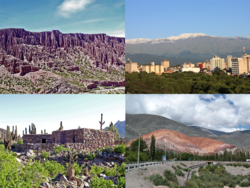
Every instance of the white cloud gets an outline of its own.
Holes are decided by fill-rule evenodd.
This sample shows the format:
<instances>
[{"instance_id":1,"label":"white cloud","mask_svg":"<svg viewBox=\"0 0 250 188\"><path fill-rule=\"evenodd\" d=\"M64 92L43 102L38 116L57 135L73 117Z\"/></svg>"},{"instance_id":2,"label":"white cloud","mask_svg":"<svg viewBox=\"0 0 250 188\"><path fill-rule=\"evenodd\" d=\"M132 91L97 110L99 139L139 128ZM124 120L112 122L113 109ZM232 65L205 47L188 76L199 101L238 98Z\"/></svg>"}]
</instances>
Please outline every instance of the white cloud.
<instances>
[{"instance_id":1,"label":"white cloud","mask_svg":"<svg viewBox=\"0 0 250 188\"><path fill-rule=\"evenodd\" d=\"M119 9L119 8L125 4L125 1L120 1L122 2L118 2L114 4L115 8Z\"/></svg>"},{"instance_id":2,"label":"white cloud","mask_svg":"<svg viewBox=\"0 0 250 188\"><path fill-rule=\"evenodd\" d=\"M232 131L239 130L237 127L240 125L250 125L250 119L249 115L250 107L250 95L244 95L225 95L224 97L221 95L214 96L216 95L126 95L126 113L137 114L144 113L149 114L153 114L163 116L169 118L187 125L199 126L211 129L229 132Z\"/></svg>"},{"instance_id":3,"label":"white cloud","mask_svg":"<svg viewBox=\"0 0 250 188\"><path fill-rule=\"evenodd\" d=\"M69 17L73 14L83 10L87 7L86 6L93 2L93 0L64 0L64 2L60 5L57 7L57 14L64 17L68 18Z\"/></svg>"}]
</instances>

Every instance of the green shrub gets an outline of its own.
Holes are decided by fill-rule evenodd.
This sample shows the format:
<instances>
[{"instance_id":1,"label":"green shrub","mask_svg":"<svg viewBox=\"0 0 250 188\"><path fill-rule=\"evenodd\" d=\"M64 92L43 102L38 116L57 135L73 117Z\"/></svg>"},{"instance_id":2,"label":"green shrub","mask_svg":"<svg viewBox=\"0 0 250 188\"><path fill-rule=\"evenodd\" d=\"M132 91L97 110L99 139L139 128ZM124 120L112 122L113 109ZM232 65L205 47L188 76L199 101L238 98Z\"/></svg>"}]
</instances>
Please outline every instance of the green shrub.
<instances>
[{"instance_id":1,"label":"green shrub","mask_svg":"<svg viewBox=\"0 0 250 188\"><path fill-rule=\"evenodd\" d=\"M249 181L247 182L241 182L240 185L242 187L246 187L250 186L250 182Z\"/></svg>"},{"instance_id":2,"label":"green shrub","mask_svg":"<svg viewBox=\"0 0 250 188\"><path fill-rule=\"evenodd\" d=\"M115 164L113 168L110 168L106 167L105 169L105 173L107 176L111 176L112 175L113 176L117 176L118 172L117 169L117 165Z\"/></svg>"},{"instance_id":3,"label":"green shrub","mask_svg":"<svg viewBox=\"0 0 250 188\"><path fill-rule=\"evenodd\" d=\"M93 152L92 154L88 154L88 156L86 158L89 160L94 160L92 159L96 156L95 155Z\"/></svg>"},{"instance_id":4,"label":"green shrub","mask_svg":"<svg viewBox=\"0 0 250 188\"><path fill-rule=\"evenodd\" d=\"M121 165L117 167L118 175L121 176L125 176L125 162L121 162L123 163Z\"/></svg>"},{"instance_id":5,"label":"green shrub","mask_svg":"<svg viewBox=\"0 0 250 188\"><path fill-rule=\"evenodd\" d=\"M90 187L93 188L112 188L114 184L112 180L104 180L104 178L99 178L95 175L92 179L92 181L90 183Z\"/></svg>"},{"instance_id":6,"label":"green shrub","mask_svg":"<svg viewBox=\"0 0 250 188\"><path fill-rule=\"evenodd\" d=\"M120 145L116 146L118 147L114 147L114 151L117 153L125 153L126 148L125 145L126 144L122 144Z\"/></svg>"},{"instance_id":7,"label":"green shrub","mask_svg":"<svg viewBox=\"0 0 250 188\"><path fill-rule=\"evenodd\" d=\"M63 174L65 170L64 166L59 163L58 163L55 161L48 161L48 160L44 162L43 165L46 171L47 170L48 172L50 177L54 177L55 176L59 173Z\"/></svg>"},{"instance_id":8,"label":"green shrub","mask_svg":"<svg viewBox=\"0 0 250 188\"><path fill-rule=\"evenodd\" d=\"M23 140L18 140L17 144L23 144Z\"/></svg>"},{"instance_id":9,"label":"green shrub","mask_svg":"<svg viewBox=\"0 0 250 188\"><path fill-rule=\"evenodd\" d=\"M124 177L120 177L118 181L118 183L117 187L120 188L125 188L125 182L126 182Z\"/></svg>"},{"instance_id":10,"label":"green shrub","mask_svg":"<svg viewBox=\"0 0 250 188\"><path fill-rule=\"evenodd\" d=\"M95 165L96 166L91 166L90 174L93 174L98 175L103 172L104 172L104 168L102 167L97 166Z\"/></svg>"},{"instance_id":11,"label":"green shrub","mask_svg":"<svg viewBox=\"0 0 250 188\"><path fill-rule=\"evenodd\" d=\"M169 181L177 183L177 178L175 174L174 174L169 170L165 170L163 174L164 174L165 179L167 179Z\"/></svg>"},{"instance_id":12,"label":"green shrub","mask_svg":"<svg viewBox=\"0 0 250 188\"><path fill-rule=\"evenodd\" d=\"M49 152L42 151L40 155L40 157L47 159L48 159L49 155L50 155Z\"/></svg>"},{"instance_id":13,"label":"green shrub","mask_svg":"<svg viewBox=\"0 0 250 188\"><path fill-rule=\"evenodd\" d=\"M1 144L0 147L0 151L4 151L5 150L5 146Z\"/></svg>"},{"instance_id":14,"label":"green shrub","mask_svg":"<svg viewBox=\"0 0 250 188\"><path fill-rule=\"evenodd\" d=\"M58 154L62 151L67 151L70 149L64 147L66 146L62 145L61 145L59 146L54 147L54 153L57 154Z\"/></svg>"},{"instance_id":15,"label":"green shrub","mask_svg":"<svg viewBox=\"0 0 250 188\"><path fill-rule=\"evenodd\" d=\"M182 165L186 167L187 167L186 164L180 163Z\"/></svg>"},{"instance_id":16,"label":"green shrub","mask_svg":"<svg viewBox=\"0 0 250 188\"><path fill-rule=\"evenodd\" d=\"M172 165L172 167L175 171L175 174L178 176L184 176L185 175L181 170L176 168L176 167Z\"/></svg>"},{"instance_id":17,"label":"green shrub","mask_svg":"<svg viewBox=\"0 0 250 188\"><path fill-rule=\"evenodd\" d=\"M153 182L153 184L157 186L160 185L164 185L169 186L170 184L166 179L162 179L164 178L160 175L158 174L154 175L154 174L148 177L148 179Z\"/></svg>"}]
</instances>

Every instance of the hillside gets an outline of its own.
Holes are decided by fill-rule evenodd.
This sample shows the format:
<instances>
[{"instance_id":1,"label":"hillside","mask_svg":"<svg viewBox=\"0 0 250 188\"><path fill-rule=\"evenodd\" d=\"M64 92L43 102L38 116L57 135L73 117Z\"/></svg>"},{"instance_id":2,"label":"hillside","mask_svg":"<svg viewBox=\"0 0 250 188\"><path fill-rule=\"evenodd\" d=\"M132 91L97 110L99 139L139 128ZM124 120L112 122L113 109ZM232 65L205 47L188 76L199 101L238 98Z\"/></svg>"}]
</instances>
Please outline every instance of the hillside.
<instances>
[{"instance_id":1,"label":"hillside","mask_svg":"<svg viewBox=\"0 0 250 188\"><path fill-rule=\"evenodd\" d=\"M141 132L141 134L146 134L152 132L156 130L167 129L173 131L177 131L188 136L193 137L207 137L208 135L202 131L198 130L167 118L160 116L156 115L144 114L126 114L126 124ZM128 127L126 127L126 143L136 138L138 138L138 134L132 129Z\"/></svg>"},{"instance_id":2,"label":"hillside","mask_svg":"<svg viewBox=\"0 0 250 188\"><path fill-rule=\"evenodd\" d=\"M126 133L125 129L126 129L125 125L125 121L120 121L118 120L114 125L116 129L117 129L119 133L122 138L125 138L125 133Z\"/></svg>"},{"instance_id":3,"label":"hillside","mask_svg":"<svg viewBox=\"0 0 250 188\"><path fill-rule=\"evenodd\" d=\"M183 152L196 154L197 152L201 155L217 152L224 151L225 149L229 149L233 151L234 151L238 148L235 146L223 143L223 142L204 137L188 137L187 135L180 133L176 131L172 131L165 129L160 129L162 130L158 130L142 135L142 137L146 142L148 146L150 146L151 140L151 136L154 135L156 140L156 147L164 150L165 148L168 150L174 151L180 153L185 153ZM128 147L135 139L127 143L126 146Z\"/></svg>"},{"instance_id":4,"label":"hillside","mask_svg":"<svg viewBox=\"0 0 250 188\"><path fill-rule=\"evenodd\" d=\"M167 129L171 131L176 131L180 133L184 134L189 137L204 137L209 138L220 141L227 144L236 146L236 147L247 150L250 150L250 130L241 131L237 131L228 133L221 131L212 130L201 127L195 126L189 126L179 123L175 121L161 116L148 114L126 114L126 123L143 134L147 134L154 131L163 129ZM130 128L126 128L126 143L136 138L138 138L138 134Z\"/></svg>"}]
</instances>

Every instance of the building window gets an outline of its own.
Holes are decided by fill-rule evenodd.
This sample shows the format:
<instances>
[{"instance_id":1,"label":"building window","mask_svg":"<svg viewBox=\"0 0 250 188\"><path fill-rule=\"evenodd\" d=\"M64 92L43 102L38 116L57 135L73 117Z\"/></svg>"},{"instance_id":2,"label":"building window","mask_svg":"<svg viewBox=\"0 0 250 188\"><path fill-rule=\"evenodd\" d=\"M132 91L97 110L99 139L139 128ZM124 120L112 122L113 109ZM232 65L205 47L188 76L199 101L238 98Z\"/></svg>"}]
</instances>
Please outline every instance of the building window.
<instances>
[{"instance_id":1,"label":"building window","mask_svg":"<svg viewBox=\"0 0 250 188\"><path fill-rule=\"evenodd\" d=\"M73 138L73 143L77 142L74 140L76 140L74 135Z\"/></svg>"},{"instance_id":2,"label":"building window","mask_svg":"<svg viewBox=\"0 0 250 188\"><path fill-rule=\"evenodd\" d=\"M46 143L46 139L42 139L42 143Z\"/></svg>"}]
</instances>

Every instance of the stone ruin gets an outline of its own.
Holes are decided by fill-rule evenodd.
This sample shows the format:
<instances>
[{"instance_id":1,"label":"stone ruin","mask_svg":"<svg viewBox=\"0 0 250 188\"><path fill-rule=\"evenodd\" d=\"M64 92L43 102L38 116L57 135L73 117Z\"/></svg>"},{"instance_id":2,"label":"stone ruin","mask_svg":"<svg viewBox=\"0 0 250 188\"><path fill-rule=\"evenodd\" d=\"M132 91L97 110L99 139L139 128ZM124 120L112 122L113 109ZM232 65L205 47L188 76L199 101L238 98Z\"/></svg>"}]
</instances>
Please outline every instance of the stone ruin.
<instances>
[{"instance_id":1,"label":"stone ruin","mask_svg":"<svg viewBox=\"0 0 250 188\"><path fill-rule=\"evenodd\" d=\"M35 150L42 150L51 151L56 146L64 144L67 148L73 148L77 150L84 150L89 151L94 150L101 147L109 146L113 146L114 144L114 133L109 131L98 130L85 128L80 128L82 129L65 130L61 130L53 131L52 134L25 134L23 137L23 144L18 144L17 143L16 148L18 152L22 151L26 151L30 149Z\"/></svg>"}]
</instances>

